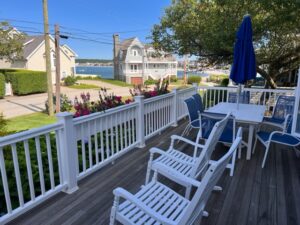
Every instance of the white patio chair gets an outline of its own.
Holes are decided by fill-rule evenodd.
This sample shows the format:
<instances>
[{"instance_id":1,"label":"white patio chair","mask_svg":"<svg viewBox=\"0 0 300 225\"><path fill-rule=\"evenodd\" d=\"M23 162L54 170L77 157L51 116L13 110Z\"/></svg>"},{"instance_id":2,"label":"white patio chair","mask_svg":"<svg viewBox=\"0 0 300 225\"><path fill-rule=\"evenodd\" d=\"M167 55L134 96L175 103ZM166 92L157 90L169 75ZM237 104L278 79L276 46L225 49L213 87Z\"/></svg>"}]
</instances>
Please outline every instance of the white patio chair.
<instances>
[{"instance_id":1,"label":"white patio chair","mask_svg":"<svg viewBox=\"0 0 300 225\"><path fill-rule=\"evenodd\" d=\"M150 181L151 171L153 171L155 176L157 176L157 173L161 174L177 183L178 183L184 186L176 177L170 176L168 168L175 170L182 174L183 176L187 176L193 178L197 178L207 169L209 162L214 162L209 159L211 159L211 155L214 150L217 143L231 115L232 114L228 114L225 118L215 124L204 146L198 143L200 139L200 131L198 132L196 142L193 142L180 136L174 135L171 136L172 140L169 149L166 151L156 148L150 148L150 157L148 165L145 184L147 185ZM193 156L190 156L178 150L174 149L174 143L176 140L180 140L190 145L194 146ZM191 186L186 186L186 190L185 197L189 198L191 190ZM154 154L159 154L160 156L153 161ZM236 154L235 152L232 161L235 162ZM216 187L216 190L221 190L221 187ZM238 135L242 135L240 130ZM230 166L230 168L234 168L234 166Z\"/></svg>"},{"instance_id":2,"label":"white patio chair","mask_svg":"<svg viewBox=\"0 0 300 225\"><path fill-rule=\"evenodd\" d=\"M193 186L197 188L195 193L191 200L189 200L180 195L168 187L158 182L155 175L152 181L143 187L134 195L121 188L117 188L113 192L115 196L111 212L110 225L114 225L116 221L126 225L156 224L173 225L180 225L193 224L196 222L199 224L204 213L204 209L207 202L212 191L222 174L230 159L234 154L241 141L241 137L237 137L230 149L222 158L210 165L201 182L183 175L175 170L172 171L172 175L176 177L180 182L188 186ZM120 204L120 200L122 197L125 201Z\"/></svg>"}]
</instances>

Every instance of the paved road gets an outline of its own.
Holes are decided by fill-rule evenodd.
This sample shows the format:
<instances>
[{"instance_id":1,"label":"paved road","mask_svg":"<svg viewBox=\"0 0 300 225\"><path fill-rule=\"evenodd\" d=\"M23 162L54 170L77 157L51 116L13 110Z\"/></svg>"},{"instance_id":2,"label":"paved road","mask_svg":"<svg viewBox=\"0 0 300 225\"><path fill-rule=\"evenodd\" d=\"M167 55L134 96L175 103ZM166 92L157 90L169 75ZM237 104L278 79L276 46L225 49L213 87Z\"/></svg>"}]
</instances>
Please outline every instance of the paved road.
<instances>
[{"instance_id":1,"label":"paved road","mask_svg":"<svg viewBox=\"0 0 300 225\"><path fill-rule=\"evenodd\" d=\"M0 100L0 112L2 112L6 118L10 118L27 114L30 114L35 112L39 112L45 110L45 101L47 100L47 96L46 92L41 94L36 94L25 96L9 96L4 99ZM128 96L130 95L128 87L121 87L110 84L104 83L100 81L81 81L79 82L84 83L97 85L100 87L105 87L108 89L108 93L113 93L120 96ZM99 95L97 90L91 89L83 90L73 89L65 87L61 87L61 92L67 95L71 99L69 100L74 100L75 96L79 97L82 92L89 92L92 100L97 100Z\"/></svg>"}]
</instances>

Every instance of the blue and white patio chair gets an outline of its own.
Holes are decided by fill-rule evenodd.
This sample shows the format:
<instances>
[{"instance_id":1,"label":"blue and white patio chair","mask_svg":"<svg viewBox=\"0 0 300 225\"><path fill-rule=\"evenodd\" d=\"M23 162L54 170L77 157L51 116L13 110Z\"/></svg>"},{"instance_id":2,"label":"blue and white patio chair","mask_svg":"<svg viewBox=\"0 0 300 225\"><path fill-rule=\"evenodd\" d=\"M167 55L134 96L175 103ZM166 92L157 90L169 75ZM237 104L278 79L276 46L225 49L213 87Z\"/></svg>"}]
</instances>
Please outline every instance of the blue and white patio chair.
<instances>
[{"instance_id":1,"label":"blue and white patio chair","mask_svg":"<svg viewBox=\"0 0 300 225\"><path fill-rule=\"evenodd\" d=\"M163 175L176 182L184 186L181 182L174 177L169 175L169 170L166 170L166 168L170 168L171 170L175 170L185 176L193 178L198 178L201 174L206 169L209 162L214 162L210 160L211 156L220 137L230 117L230 113L224 118L215 124L210 134L208 139L204 145L199 144L201 137L200 132L200 128L198 132L196 142L193 142L185 138L175 135L171 135L171 144L168 150L164 151L158 148L150 148L150 157L147 170L145 184L147 185L149 183L152 170L154 172L153 176L157 176L158 173ZM176 149L175 150L174 144L177 139L189 145L194 147L193 155L191 156ZM191 190L191 186L186 186L186 198L188 198ZM160 155L155 160L154 157L155 154ZM235 153L232 160L235 160L236 155ZM242 131L241 130L239 134L240 136Z\"/></svg>"},{"instance_id":2,"label":"blue and white patio chair","mask_svg":"<svg viewBox=\"0 0 300 225\"><path fill-rule=\"evenodd\" d=\"M204 112L204 108L202 99L199 93L197 93L191 96L194 98L198 112L199 114L200 112L200 114Z\"/></svg>"},{"instance_id":3,"label":"blue and white patio chair","mask_svg":"<svg viewBox=\"0 0 300 225\"><path fill-rule=\"evenodd\" d=\"M279 127L279 128L283 128L284 123L286 116L290 114L291 115L293 114L295 102L295 96L279 96L277 99L276 104L273 110L272 116L270 117L264 117L263 123L267 124Z\"/></svg>"},{"instance_id":4,"label":"blue and white patio chair","mask_svg":"<svg viewBox=\"0 0 300 225\"><path fill-rule=\"evenodd\" d=\"M192 186L196 188L196 191L191 200L185 198L165 185L157 181L157 177L155 175L151 182L144 186L134 195L121 188L118 188L113 191L115 197L111 211L110 221L110 225L115 225L117 221L127 225L155 224L174 225L182 225L200 223L202 216L208 215L204 210L211 193L224 171L228 163L233 156L241 141L241 137L238 137L233 144L228 152L223 157L211 164L200 182L192 178L183 175L177 171L167 168L172 176L174 177L186 186ZM125 201L120 202L121 198Z\"/></svg>"},{"instance_id":5,"label":"blue and white patio chair","mask_svg":"<svg viewBox=\"0 0 300 225\"><path fill-rule=\"evenodd\" d=\"M258 140L265 146L265 153L264 158L262 164L262 168L264 168L267 157L270 147L271 143L276 143L293 147L297 151L295 148L299 146L300 144L300 140L299 138L292 135L291 132L292 121L292 117L291 115L287 115L284 122L283 129L282 131L275 131L271 132L265 131L261 131L257 132L256 137L256 138L253 150L253 152L255 148Z\"/></svg>"},{"instance_id":6,"label":"blue and white patio chair","mask_svg":"<svg viewBox=\"0 0 300 225\"><path fill-rule=\"evenodd\" d=\"M200 115L201 123L202 127L201 128L201 138L207 140L214 125L216 123L221 120L226 116L225 114L213 113L205 113ZM236 136L236 122L235 117L231 115L223 132L218 142L220 142L227 146L230 146L233 142ZM230 176L233 176L234 169L235 165L235 161L233 161L226 167L230 169ZM244 141L243 140L241 144L239 147L238 155L239 159L241 157L241 153L242 147L246 145Z\"/></svg>"},{"instance_id":7,"label":"blue and white patio chair","mask_svg":"<svg viewBox=\"0 0 300 225\"><path fill-rule=\"evenodd\" d=\"M239 98L239 103L244 104L249 104L250 102L250 92L248 91L242 91L244 92L240 93ZM235 92L229 92L228 97L228 102L231 103L236 103L237 101L237 93Z\"/></svg>"},{"instance_id":8,"label":"blue and white patio chair","mask_svg":"<svg viewBox=\"0 0 300 225\"><path fill-rule=\"evenodd\" d=\"M199 119L199 107L196 102L194 98L190 97L192 98L185 99L184 101L186 105L188 111L189 121L188 125L186 127L183 132L181 136L183 136L189 133L191 129L200 129L201 125L201 121Z\"/></svg>"}]
</instances>

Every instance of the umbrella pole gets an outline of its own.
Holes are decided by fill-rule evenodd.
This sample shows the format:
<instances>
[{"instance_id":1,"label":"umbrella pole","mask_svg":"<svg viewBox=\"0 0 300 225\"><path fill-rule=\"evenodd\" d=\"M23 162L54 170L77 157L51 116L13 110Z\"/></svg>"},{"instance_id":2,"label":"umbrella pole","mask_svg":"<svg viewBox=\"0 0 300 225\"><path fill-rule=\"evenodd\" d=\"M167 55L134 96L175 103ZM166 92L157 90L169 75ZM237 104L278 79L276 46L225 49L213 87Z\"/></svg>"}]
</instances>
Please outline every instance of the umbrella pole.
<instances>
[{"instance_id":1,"label":"umbrella pole","mask_svg":"<svg viewBox=\"0 0 300 225\"><path fill-rule=\"evenodd\" d=\"M241 84L239 84L237 90L237 101L236 99L237 103L237 110L239 110L239 100L241 89Z\"/></svg>"}]
</instances>

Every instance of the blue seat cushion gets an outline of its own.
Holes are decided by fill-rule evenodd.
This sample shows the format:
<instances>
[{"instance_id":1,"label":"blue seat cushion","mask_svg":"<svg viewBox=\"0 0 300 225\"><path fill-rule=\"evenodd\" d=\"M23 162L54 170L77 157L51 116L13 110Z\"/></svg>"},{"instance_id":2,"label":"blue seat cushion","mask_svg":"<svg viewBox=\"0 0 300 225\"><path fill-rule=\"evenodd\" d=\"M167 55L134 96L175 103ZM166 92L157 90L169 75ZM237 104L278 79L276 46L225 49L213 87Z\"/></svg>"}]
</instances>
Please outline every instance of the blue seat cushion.
<instances>
[{"instance_id":1,"label":"blue seat cushion","mask_svg":"<svg viewBox=\"0 0 300 225\"><path fill-rule=\"evenodd\" d=\"M270 122L271 123L280 124L284 123L284 119L280 118L268 117L264 117L263 121Z\"/></svg>"},{"instance_id":2,"label":"blue seat cushion","mask_svg":"<svg viewBox=\"0 0 300 225\"><path fill-rule=\"evenodd\" d=\"M273 135L272 140L273 141L279 142L288 145L296 145L300 143L298 139L290 135L285 134L281 134L277 133ZM267 142L268 141L271 134L270 132L261 131L257 133L257 134L262 141L263 139L263 142Z\"/></svg>"}]
</instances>

